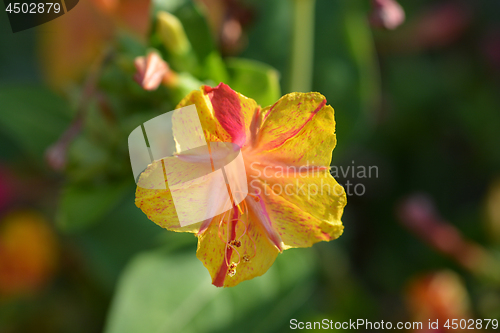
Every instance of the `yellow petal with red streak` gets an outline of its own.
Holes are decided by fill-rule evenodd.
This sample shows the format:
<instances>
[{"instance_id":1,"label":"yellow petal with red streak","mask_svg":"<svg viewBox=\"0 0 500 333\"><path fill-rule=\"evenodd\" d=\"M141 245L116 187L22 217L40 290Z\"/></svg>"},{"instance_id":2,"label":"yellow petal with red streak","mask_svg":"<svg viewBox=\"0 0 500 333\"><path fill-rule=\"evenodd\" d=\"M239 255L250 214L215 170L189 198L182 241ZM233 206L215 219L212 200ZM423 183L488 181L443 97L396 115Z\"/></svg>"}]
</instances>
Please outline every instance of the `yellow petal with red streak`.
<instances>
[{"instance_id":1,"label":"yellow petal with red streak","mask_svg":"<svg viewBox=\"0 0 500 333\"><path fill-rule=\"evenodd\" d=\"M199 236L197 256L208 270L212 278L213 284L220 287L231 287L236 285L243 281L262 275L269 269L278 255L279 251L271 242L267 236L265 231L260 225L254 214L250 213L248 218L245 216L240 216L241 221L232 228L227 229L227 224L222 224L220 228L220 234L221 238L219 238L219 227L220 217L214 219L206 231ZM229 248L225 257L226 241L229 239L238 239L241 241L241 246L234 249ZM229 267L233 262L237 263L239 259L240 263L236 266L234 276L229 275ZM245 235L239 238L245 231L245 224L248 226ZM244 261L244 256L248 256L249 261ZM227 234L232 236L228 239Z\"/></svg>"}]
</instances>

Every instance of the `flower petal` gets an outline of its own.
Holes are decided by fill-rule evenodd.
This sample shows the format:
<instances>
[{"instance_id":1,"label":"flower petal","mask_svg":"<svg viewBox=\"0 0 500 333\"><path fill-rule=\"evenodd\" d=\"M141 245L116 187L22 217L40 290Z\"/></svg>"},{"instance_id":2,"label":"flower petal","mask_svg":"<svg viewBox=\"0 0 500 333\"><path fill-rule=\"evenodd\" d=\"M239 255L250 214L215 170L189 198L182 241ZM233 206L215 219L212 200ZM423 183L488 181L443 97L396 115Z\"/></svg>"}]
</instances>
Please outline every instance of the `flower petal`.
<instances>
[{"instance_id":1,"label":"flower petal","mask_svg":"<svg viewBox=\"0 0 500 333\"><path fill-rule=\"evenodd\" d=\"M253 115L256 110L260 108L255 101L240 94L234 91L224 83L220 83L217 87L213 88L206 86L204 88L205 94L209 96L212 104L215 116L221 125L231 137L233 143L238 144L241 148L246 144L248 134Z\"/></svg>"},{"instance_id":2,"label":"flower petal","mask_svg":"<svg viewBox=\"0 0 500 333\"><path fill-rule=\"evenodd\" d=\"M178 104L177 108L179 108L194 104L196 107L201 125L207 142L215 142L219 141L226 142L231 142L231 137L221 125L215 117L213 108L209 98L201 90L195 90L189 94ZM186 124L186 128L183 130L182 125L182 121L175 121L175 132L174 136L177 144L184 150L192 144L192 132L190 129L190 124Z\"/></svg>"},{"instance_id":3,"label":"flower petal","mask_svg":"<svg viewBox=\"0 0 500 333\"><path fill-rule=\"evenodd\" d=\"M244 215L239 217L240 221L236 224L232 224L228 232L226 223L220 227L220 234L221 238L219 238L219 223L222 217L215 218L205 232L199 236L197 256L208 270L211 276L214 285L220 287L231 287L236 285L243 281L248 280L263 274L270 268L280 251L269 240L265 232L259 223L255 223L256 218L251 211L248 216ZM227 251L227 261L225 256L226 242L228 234L234 239L239 239L241 242L241 246L234 249L230 247ZM232 262L236 262L241 261L236 267L234 276L228 276L229 267ZM244 256L249 256L248 262L243 259ZM249 226L245 233L245 225Z\"/></svg>"},{"instance_id":4,"label":"flower petal","mask_svg":"<svg viewBox=\"0 0 500 333\"><path fill-rule=\"evenodd\" d=\"M212 171L209 163L190 163L174 157L170 157L153 163L140 175L136 192L136 205L154 222L164 228L175 231L196 233L206 227L207 220L223 212L231 207L226 187L222 174L219 175L219 179L213 180L218 174ZM193 210L194 205L197 209ZM204 221L205 225L201 226Z\"/></svg>"},{"instance_id":5,"label":"flower petal","mask_svg":"<svg viewBox=\"0 0 500 333\"><path fill-rule=\"evenodd\" d=\"M180 102L177 108L179 108L193 104L196 106L200 120L205 136L207 142L214 142L218 141L235 143L242 147L250 136L250 126L254 115L260 108L254 100L246 97L234 91L226 85L221 83L215 88L204 86L201 91L193 91ZM175 136L177 142L181 148L184 146L182 142L191 143L189 126L183 131L181 120L174 124L177 129Z\"/></svg>"},{"instance_id":6,"label":"flower petal","mask_svg":"<svg viewBox=\"0 0 500 333\"><path fill-rule=\"evenodd\" d=\"M226 131L232 138L232 142L237 144L241 147L243 146L246 140L245 125L242 115L240 101L236 92L235 92L228 86L222 83L220 83L217 87L213 88L205 85L204 90L205 94L209 96L214 110L214 113L219 122Z\"/></svg>"},{"instance_id":7,"label":"flower petal","mask_svg":"<svg viewBox=\"0 0 500 333\"><path fill-rule=\"evenodd\" d=\"M329 166L331 161L331 154L336 144L334 112L333 108L327 105L325 97L318 93L292 93L284 96L275 104L262 110L263 123L259 130L255 149L260 153L262 160L268 160L272 162L298 166L305 165Z\"/></svg>"},{"instance_id":8,"label":"flower petal","mask_svg":"<svg viewBox=\"0 0 500 333\"><path fill-rule=\"evenodd\" d=\"M338 238L342 233L343 229L341 218L346 202L345 191L330 174L327 170L322 171L317 169L313 171L308 171L309 175L302 173L293 174L288 176L268 177L264 179L255 179L251 181L249 191L255 191L260 193L274 228L279 234L284 244L284 248L297 247L308 247L319 241L327 241Z\"/></svg>"},{"instance_id":9,"label":"flower petal","mask_svg":"<svg viewBox=\"0 0 500 333\"><path fill-rule=\"evenodd\" d=\"M260 195L255 195L260 199L257 201L250 199L246 201L250 209L258 220L259 223L262 227L271 243L274 244L279 251L282 252L284 248L283 242L280 236L274 227L268 212Z\"/></svg>"}]
</instances>

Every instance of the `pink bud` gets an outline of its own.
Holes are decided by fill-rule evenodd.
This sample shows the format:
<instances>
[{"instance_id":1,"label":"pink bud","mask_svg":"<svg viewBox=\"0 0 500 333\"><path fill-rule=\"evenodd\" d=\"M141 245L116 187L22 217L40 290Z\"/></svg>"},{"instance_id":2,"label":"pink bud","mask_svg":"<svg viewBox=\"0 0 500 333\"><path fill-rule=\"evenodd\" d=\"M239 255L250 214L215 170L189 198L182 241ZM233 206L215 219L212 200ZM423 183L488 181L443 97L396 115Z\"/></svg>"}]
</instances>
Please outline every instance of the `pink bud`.
<instances>
[{"instance_id":1,"label":"pink bud","mask_svg":"<svg viewBox=\"0 0 500 333\"><path fill-rule=\"evenodd\" d=\"M396 28L404 22L405 18L405 13L401 5L394 0L372 0L372 11L369 18L370 22L373 27L389 29L391 30Z\"/></svg>"},{"instance_id":2,"label":"pink bud","mask_svg":"<svg viewBox=\"0 0 500 333\"><path fill-rule=\"evenodd\" d=\"M137 70L134 76L134 80L145 90L154 90L158 88L169 69L168 64L163 60L159 54L153 51L149 53L146 57L137 57L134 62Z\"/></svg>"}]
</instances>

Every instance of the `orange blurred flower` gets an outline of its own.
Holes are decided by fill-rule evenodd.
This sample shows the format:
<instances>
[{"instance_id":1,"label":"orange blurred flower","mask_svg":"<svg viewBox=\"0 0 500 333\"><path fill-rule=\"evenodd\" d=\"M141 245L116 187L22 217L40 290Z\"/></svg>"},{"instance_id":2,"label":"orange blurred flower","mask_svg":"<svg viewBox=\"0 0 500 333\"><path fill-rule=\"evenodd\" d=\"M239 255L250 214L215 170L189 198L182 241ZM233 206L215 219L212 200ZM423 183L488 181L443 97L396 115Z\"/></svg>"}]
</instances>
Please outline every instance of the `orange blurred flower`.
<instances>
[{"instance_id":1,"label":"orange blurred flower","mask_svg":"<svg viewBox=\"0 0 500 333\"><path fill-rule=\"evenodd\" d=\"M12 297L32 294L43 288L53 275L57 266L58 256L57 242L56 237L44 218L40 215L33 212L23 211L21 212L11 213L0 221L0 297Z\"/></svg>"},{"instance_id":2,"label":"orange blurred flower","mask_svg":"<svg viewBox=\"0 0 500 333\"><path fill-rule=\"evenodd\" d=\"M468 294L463 282L455 272L444 270L418 277L410 282L406 294L408 307L413 320L424 322L423 329L418 332L442 332L447 330L443 326L448 319L467 319L471 318L470 311L470 303ZM439 330L433 330L425 326L430 321L439 320Z\"/></svg>"},{"instance_id":3,"label":"orange blurred flower","mask_svg":"<svg viewBox=\"0 0 500 333\"><path fill-rule=\"evenodd\" d=\"M112 38L117 30L126 31L140 39L145 39L149 24L149 13L150 1L124 0L94 0L90 1L82 1L72 10L57 19L47 23L40 29L39 42L39 47L44 73L49 84L57 88L63 88L73 81L81 78L88 68L101 53L104 47Z\"/></svg>"}]
</instances>

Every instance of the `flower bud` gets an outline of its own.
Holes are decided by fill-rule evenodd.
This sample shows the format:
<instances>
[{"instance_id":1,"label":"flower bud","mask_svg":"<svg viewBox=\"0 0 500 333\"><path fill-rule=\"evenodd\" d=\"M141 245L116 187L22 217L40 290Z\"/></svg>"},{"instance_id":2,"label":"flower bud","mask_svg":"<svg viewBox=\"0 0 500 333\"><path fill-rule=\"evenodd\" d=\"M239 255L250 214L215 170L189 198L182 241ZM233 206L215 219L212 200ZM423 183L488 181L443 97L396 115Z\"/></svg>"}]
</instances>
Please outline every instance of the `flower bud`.
<instances>
[{"instance_id":1,"label":"flower bud","mask_svg":"<svg viewBox=\"0 0 500 333\"><path fill-rule=\"evenodd\" d=\"M134 76L134 80L145 90L154 90L158 88L158 87L169 70L168 64L165 62L157 52L152 51L145 57L137 57L134 62L135 66L137 70Z\"/></svg>"},{"instance_id":2,"label":"flower bud","mask_svg":"<svg viewBox=\"0 0 500 333\"><path fill-rule=\"evenodd\" d=\"M182 55L188 52L191 48L190 43L186 35L182 24L177 17L167 12L161 11L157 14L157 32L164 46L166 47L168 51L176 55Z\"/></svg>"},{"instance_id":3,"label":"flower bud","mask_svg":"<svg viewBox=\"0 0 500 333\"><path fill-rule=\"evenodd\" d=\"M372 11L369 18L370 22L373 27L389 29L391 30L396 28L404 22L405 18L405 13L401 5L394 0L372 0Z\"/></svg>"}]
</instances>

